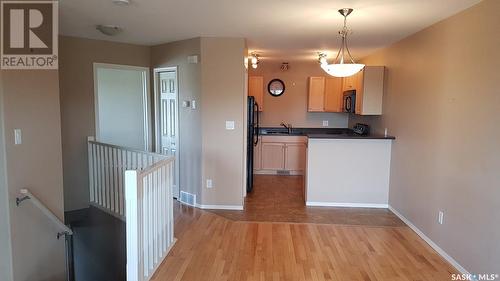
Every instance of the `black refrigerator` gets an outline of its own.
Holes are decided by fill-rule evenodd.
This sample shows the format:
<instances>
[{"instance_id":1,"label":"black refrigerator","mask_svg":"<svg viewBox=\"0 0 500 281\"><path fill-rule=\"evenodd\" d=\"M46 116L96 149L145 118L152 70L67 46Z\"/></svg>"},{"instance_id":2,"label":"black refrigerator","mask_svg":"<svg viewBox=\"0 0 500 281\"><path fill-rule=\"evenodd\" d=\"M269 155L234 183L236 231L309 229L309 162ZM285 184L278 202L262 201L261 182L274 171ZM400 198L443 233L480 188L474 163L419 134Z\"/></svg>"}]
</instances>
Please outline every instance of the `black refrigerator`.
<instances>
[{"instance_id":1,"label":"black refrigerator","mask_svg":"<svg viewBox=\"0 0 500 281\"><path fill-rule=\"evenodd\" d=\"M259 138L259 118L258 105L255 100L254 96L248 96L247 113L248 111L247 122L247 192L251 192L253 187L253 177L254 171L253 167L254 153L255 148L258 143Z\"/></svg>"}]
</instances>

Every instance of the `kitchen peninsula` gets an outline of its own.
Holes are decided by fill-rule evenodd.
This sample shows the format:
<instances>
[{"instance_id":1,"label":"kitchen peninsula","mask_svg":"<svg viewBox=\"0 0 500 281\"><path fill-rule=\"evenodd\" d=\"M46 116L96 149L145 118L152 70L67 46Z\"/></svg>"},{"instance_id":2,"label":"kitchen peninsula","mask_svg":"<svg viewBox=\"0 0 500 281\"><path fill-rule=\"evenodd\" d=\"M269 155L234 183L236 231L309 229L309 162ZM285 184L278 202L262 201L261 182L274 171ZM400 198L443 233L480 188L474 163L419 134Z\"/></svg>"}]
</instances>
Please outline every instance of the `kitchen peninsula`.
<instances>
[{"instance_id":1,"label":"kitchen peninsula","mask_svg":"<svg viewBox=\"0 0 500 281\"><path fill-rule=\"evenodd\" d=\"M256 149L255 166L256 174L305 174L305 200L307 206L338 206L386 208L388 203L388 197L391 151L392 141L395 137L374 134L362 135L355 134L350 128L294 128L289 132L281 128L260 128L261 137Z\"/></svg>"},{"instance_id":2,"label":"kitchen peninsula","mask_svg":"<svg viewBox=\"0 0 500 281\"><path fill-rule=\"evenodd\" d=\"M378 135L359 136L351 135L309 134L308 139L307 164L305 186L305 197L306 205L311 206L367 207L374 208L388 208L389 183L391 154L391 147L394 137Z\"/></svg>"}]
</instances>

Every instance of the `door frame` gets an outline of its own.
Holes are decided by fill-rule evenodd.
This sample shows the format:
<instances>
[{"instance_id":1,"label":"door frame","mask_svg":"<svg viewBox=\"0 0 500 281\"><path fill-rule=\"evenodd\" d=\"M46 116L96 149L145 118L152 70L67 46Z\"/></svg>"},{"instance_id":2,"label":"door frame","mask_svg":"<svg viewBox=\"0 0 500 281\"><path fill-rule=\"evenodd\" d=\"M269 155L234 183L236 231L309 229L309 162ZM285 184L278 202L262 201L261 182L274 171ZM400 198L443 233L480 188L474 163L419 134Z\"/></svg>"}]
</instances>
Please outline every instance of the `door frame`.
<instances>
[{"instance_id":1,"label":"door frame","mask_svg":"<svg viewBox=\"0 0 500 281\"><path fill-rule=\"evenodd\" d=\"M152 133L151 126L152 119L150 111L151 106L150 93L150 68L146 67L135 66L104 63L95 63L94 61L93 66L94 90L94 99L95 135L97 142L100 139L99 134L99 114L97 72L98 68L105 69L130 70L142 71L143 87L143 93L144 115L143 119L144 131L144 141L145 145L144 150L149 152L152 151L152 144L151 137Z\"/></svg>"},{"instance_id":2,"label":"door frame","mask_svg":"<svg viewBox=\"0 0 500 281\"><path fill-rule=\"evenodd\" d=\"M167 67L153 68L153 83L154 87L153 94L154 125L155 138L154 143L154 152L161 153L160 143L161 141L161 125L159 121L161 117L160 106L161 106L160 102L159 79L159 74L163 72L175 72L176 76L176 81L177 89L176 93L177 97L176 123L176 132L178 132L176 138L177 151L177 155L179 155L175 160L177 167L176 171L175 171L177 179L177 190L174 191L173 194L175 198L179 198L180 194L181 187L180 173L180 153L182 146L180 140L180 121L179 116L180 102L179 98L180 96L180 92L179 75L178 66L171 66Z\"/></svg>"}]
</instances>

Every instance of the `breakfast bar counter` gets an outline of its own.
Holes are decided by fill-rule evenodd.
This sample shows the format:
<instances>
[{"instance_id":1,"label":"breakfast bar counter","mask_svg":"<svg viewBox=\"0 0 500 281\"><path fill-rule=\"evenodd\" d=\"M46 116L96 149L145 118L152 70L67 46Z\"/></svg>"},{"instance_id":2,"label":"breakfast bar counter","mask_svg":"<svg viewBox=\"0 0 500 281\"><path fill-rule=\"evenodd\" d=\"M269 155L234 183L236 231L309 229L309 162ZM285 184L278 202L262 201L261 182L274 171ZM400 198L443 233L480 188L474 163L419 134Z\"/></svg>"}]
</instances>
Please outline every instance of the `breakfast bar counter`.
<instances>
[{"instance_id":1,"label":"breakfast bar counter","mask_svg":"<svg viewBox=\"0 0 500 281\"><path fill-rule=\"evenodd\" d=\"M308 135L308 141L305 189L306 205L311 206L365 207L370 208L388 208L388 199L391 153L393 137L373 136L361 136L357 137L337 135Z\"/></svg>"}]
</instances>

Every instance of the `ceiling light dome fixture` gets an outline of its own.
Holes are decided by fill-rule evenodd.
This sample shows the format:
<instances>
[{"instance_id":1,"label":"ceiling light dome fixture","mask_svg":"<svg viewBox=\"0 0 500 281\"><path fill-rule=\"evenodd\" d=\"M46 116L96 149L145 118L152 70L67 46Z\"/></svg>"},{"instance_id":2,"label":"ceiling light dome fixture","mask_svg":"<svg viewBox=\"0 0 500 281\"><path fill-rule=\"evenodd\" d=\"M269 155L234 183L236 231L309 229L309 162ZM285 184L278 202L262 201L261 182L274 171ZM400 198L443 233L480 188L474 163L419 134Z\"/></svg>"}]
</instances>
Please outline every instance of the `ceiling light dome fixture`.
<instances>
[{"instance_id":1,"label":"ceiling light dome fixture","mask_svg":"<svg viewBox=\"0 0 500 281\"><path fill-rule=\"evenodd\" d=\"M350 8L344 8L337 11L344 17L344 24L343 28L339 33L342 39L341 43L341 47L338 52L333 64L328 64L326 57L326 54L322 53L319 54L319 62L323 70L327 73L332 76L339 77L346 77L351 76L355 74L363 69L365 65L363 64L358 64L354 61L347 45L347 38L350 31L347 27L346 23L347 21L347 16L354 10ZM345 56L349 56L346 58Z\"/></svg>"},{"instance_id":2,"label":"ceiling light dome fixture","mask_svg":"<svg viewBox=\"0 0 500 281\"><path fill-rule=\"evenodd\" d=\"M120 26L110 25L97 25L96 28L97 30L106 35L110 36L114 36L122 32L123 30Z\"/></svg>"},{"instance_id":3,"label":"ceiling light dome fixture","mask_svg":"<svg viewBox=\"0 0 500 281\"><path fill-rule=\"evenodd\" d=\"M113 3L117 5L120 5L125 6L130 4L130 0L112 0Z\"/></svg>"}]
</instances>

